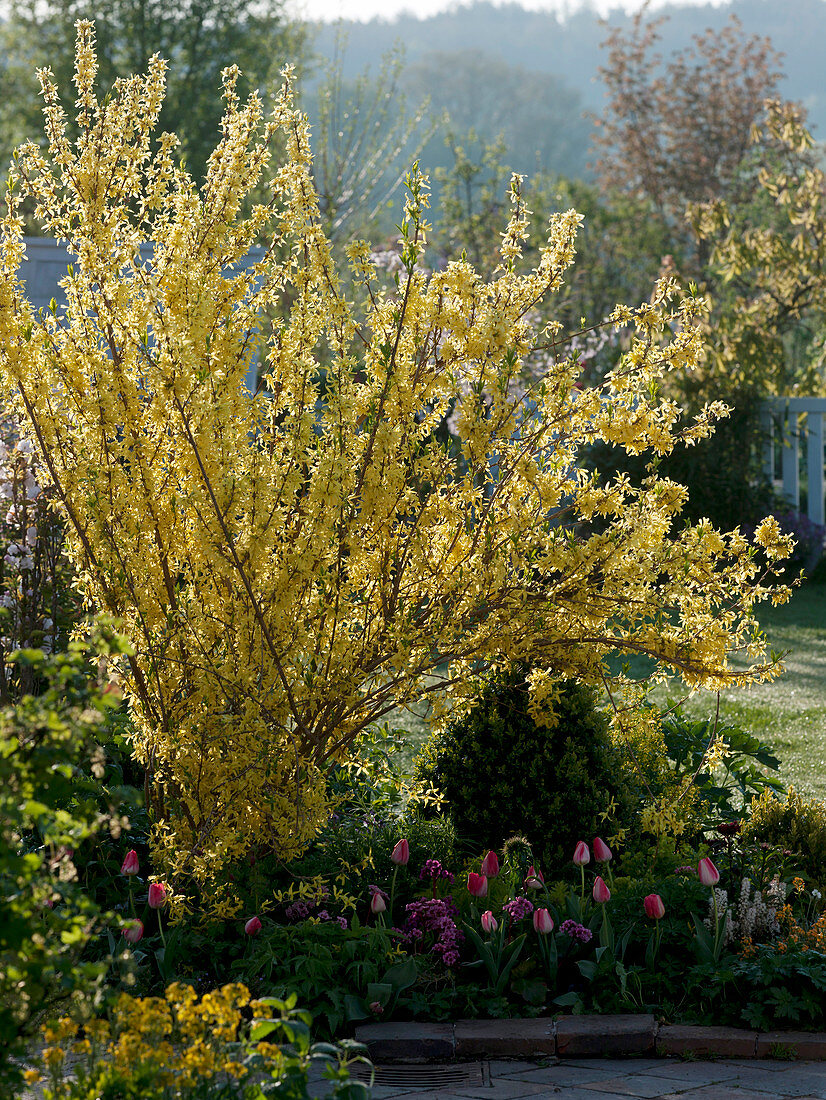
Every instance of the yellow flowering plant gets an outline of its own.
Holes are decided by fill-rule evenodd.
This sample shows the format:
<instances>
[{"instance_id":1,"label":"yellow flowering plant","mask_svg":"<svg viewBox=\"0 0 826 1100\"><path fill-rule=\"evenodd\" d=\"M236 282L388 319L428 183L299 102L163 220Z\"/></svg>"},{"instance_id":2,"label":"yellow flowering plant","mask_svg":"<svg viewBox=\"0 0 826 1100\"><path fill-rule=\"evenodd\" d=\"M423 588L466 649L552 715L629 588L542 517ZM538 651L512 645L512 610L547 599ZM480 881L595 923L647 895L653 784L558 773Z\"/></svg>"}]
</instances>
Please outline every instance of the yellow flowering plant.
<instances>
[{"instance_id":1,"label":"yellow flowering plant","mask_svg":"<svg viewBox=\"0 0 826 1100\"><path fill-rule=\"evenodd\" d=\"M93 1019L81 1028L68 1016L44 1026L43 1036L46 1044L37 1061L24 1074L28 1084L42 1084L44 1100L84 1100L104 1094L163 1100L262 1100L266 1097L288 1096L297 1100L309 1098L309 1071L315 1063L322 1067L328 1095L353 1100L369 1096L367 1085L350 1077L350 1065L367 1061L357 1043L310 1043L310 1015L296 1008L296 998L251 1000L247 987L235 982L199 995L188 985L174 983L166 988L164 996L137 998L122 993L112 1007L110 1019Z\"/></svg>"},{"instance_id":2,"label":"yellow flowering plant","mask_svg":"<svg viewBox=\"0 0 826 1100\"><path fill-rule=\"evenodd\" d=\"M289 860L307 844L325 815L325 773L364 729L395 707L441 693L461 706L479 670L522 660L557 677L603 684L611 654L647 654L657 675L678 672L692 688L757 682L780 671L765 655L753 612L757 600L785 600L789 590L766 588L745 538L703 524L679 527L685 489L652 473L639 489L620 476L606 482L576 464L579 448L600 438L655 457L706 436L725 408L713 403L689 424L656 391L666 373L691 370L702 350L696 326L705 304L665 278L642 308L617 307L610 322L627 330L628 353L599 389L577 389L578 365L553 322L537 331L531 321L574 259L578 214L554 214L536 267L522 270L529 215L515 177L497 272L486 282L464 258L430 274L425 269L427 186L415 170L409 177L396 283L380 280L364 241L348 246L349 265L364 298L358 309L345 297L319 216L307 122L295 108L289 71L269 119L256 95L239 102L236 69L225 69L222 134L200 190L174 158L175 137L153 132L163 99L165 62L155 56L146 75L119 82L104 101L96 98L93 27L79 22L76 67L77 140L67 138L66 116L49 71L41 71L47 144L22 146L13 165L0 244L0 389L42 458L69 537L84 598L119 619L136 652L124 662L123 680L134 718L134 752L144 766L156 854L168 878L200 882L207 895L218 869L258 844ZM28 302L17 271L23 255L22 201L32 203L45 232L68 243L75 258L62 285L68 305L38 314ZM269 181L269 201L244 202L266 178L277 132L287 153ZM757 535L771 553L786 553L788 543L768 524ZM545 371L523 394L524 365L544 355ZM440 427L450 414L459 434L458 454L443 442ZM243 267L250 245L268 241L259 261ZM145 241L152 241L152 261L140 259ZM553 687L537 675L545 700Z\"/></svg>"}]
</instances>

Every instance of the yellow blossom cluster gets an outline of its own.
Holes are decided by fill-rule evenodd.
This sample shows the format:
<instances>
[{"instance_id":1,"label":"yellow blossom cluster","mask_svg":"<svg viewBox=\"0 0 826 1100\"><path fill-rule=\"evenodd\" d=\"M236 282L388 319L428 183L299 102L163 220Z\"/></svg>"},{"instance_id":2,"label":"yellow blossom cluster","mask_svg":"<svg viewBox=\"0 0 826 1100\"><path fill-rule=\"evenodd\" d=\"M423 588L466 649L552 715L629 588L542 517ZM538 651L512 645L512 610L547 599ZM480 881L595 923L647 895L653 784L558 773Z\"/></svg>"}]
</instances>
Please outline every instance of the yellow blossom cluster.
<instances>
[{"instance_id":1,"label":"yellow blossom cluster","mask_svg":"<svg viewBox=\"0 0 826 1100\"><path fill-rule=\"evenodd\" d=\"M0 241L0 395L17 410L48 471L88 603L118 617L135 650L122 671L135 727L134 751L146 770L157 857L168 880L209 882L224 864L262 843L290 859L312 838L325 812L325 771L366 727L397 706L443 691L461 706L479 669L519 660L535 666L543 702L551 703L555 677L603 683L612 654L647 654L659 674L677 672L694 688L759 681L779 671L761 652L753 605L771 594L742 535L680 523L684 488L653 475L639 488L621 476L606 481L577 461L584 446L602 439L654 456L707 435L724 408L711 406L689 425L656 392L666 373L691 369L702 351L696 322L706 306L665 278L643 307L617 309L611 323L629 328L629 352L600 389L579 391L575 358L550 355L547 370L518 398L513 385L553 330L532 325L539 303L559 289L574 255L578 213L555 214L535 269L522 270L527 214L515 179L500 268L488 283L462 258L429 275L425 268L427 184L415 171L409 177L398 284L385 286L361 244L348 251L353 277L365 292L363 309L346 299L319 215L307 121L295 108L289 72L269 120L257 95L239 103L234 69L225 70L222 136L200 190L174 159L175 138L153 134L164 92L163 60L97 99L93 27L78 23L76 140L49 72L42 72L47 145L25 145L17 154ZM24 251L20 202L32 202L45 231L67 242L76 258L63 282L67 308L35 313L17 273ZM285 162L270 170L274 132L282 134ZM444 442L447 416L458 424L459 448ZM244 267L251 244L267 240L261 260ZM271 200L244 207L267 178ZM729 662L738 649L752 660L745 670ZM257 364L259 384L245 385Z\"/></svg>"},{"instance_id":2,"label":"yellow blossom cluster","mask_svg":"<svg viewBox=\"0 0 826 1100\"><path fill-rule=\"evenodd\" d=\"M52 1083L45 1094L49 1100L59 1100L71 1094L71 1083L63 1075L64 1061L69 1050L79 1060L88 1079L95 1080L95 1071L106 1063L125 1080L150 1080L157 1091L171 1090L170 1095L201 1095L198 1088L205 1088L218 1076L242 1080L250 1074L278 1072L285 1055L276 1043L260 1044L254 1050L238 1044L245 1034L244 1010L252 1004L255 1019L272 1018L273 1001L251 1002L249 991L240 983L229 984L206 993L201 998L187 985L174 983L166 989L164 997L135 998L123 993L116 1001L109 1021L97 1018L83 1026L84 1037L65 1048L54 1044L75 1039L79 1025L67 1017L44 1028L44 1038L48 1044L41 1056L45 1074L34 1068L27 1070L27 1081L33 1084L46 1079Z\"/></svg>"}]
</instances>

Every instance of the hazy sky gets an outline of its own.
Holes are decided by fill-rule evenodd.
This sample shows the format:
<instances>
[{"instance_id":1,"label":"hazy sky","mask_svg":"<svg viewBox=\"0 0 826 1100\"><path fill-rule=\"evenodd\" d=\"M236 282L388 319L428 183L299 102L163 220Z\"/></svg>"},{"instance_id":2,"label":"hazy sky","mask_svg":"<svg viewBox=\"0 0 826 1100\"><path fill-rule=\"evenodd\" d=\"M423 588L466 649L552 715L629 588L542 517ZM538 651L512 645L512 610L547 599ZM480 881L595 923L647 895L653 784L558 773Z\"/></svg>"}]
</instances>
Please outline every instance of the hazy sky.
<instances>
[{"instance_id":1,"label":"hazy sky","mask_svg":"<svg viewBox=\"0 0 826 1100\"><path fill-rule=\"evenodd\" d=\"M455 0L402 0L289 0L289 8L297 16L313 20L332 21L339 19L366 21L377 16L390 19L403 12L413 12L420 17L426 17L437 12L460 6ZM569 11L583 5L575 0L521 0L522 6L534 10ZM590 0L590 6L602 14L620 7L630 12L640 7L643 0ZM683 0L683 3L705 3L709 0ZM662 6L663 0L653 0L652 7Z\"/></svg>"}]
</instances>

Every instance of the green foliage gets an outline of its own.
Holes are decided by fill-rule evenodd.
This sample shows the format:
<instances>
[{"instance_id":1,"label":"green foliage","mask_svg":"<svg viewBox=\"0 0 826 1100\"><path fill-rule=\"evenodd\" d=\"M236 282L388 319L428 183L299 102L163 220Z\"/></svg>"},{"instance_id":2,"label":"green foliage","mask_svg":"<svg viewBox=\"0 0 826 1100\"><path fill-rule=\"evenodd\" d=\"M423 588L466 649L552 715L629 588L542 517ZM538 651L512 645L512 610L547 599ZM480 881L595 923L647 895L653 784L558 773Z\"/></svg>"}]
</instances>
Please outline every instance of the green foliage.
<instances>
[{"instance_id":1,"label":"green foliage","mask_svg":"<svg viewBox=\"0 0 826 1100\"><path fill-rule=\"evenodd\" d=\"M826 954L819 950L794 948L778 953L772 945L760 946L754 955L747 958L729 957L722 960L719 966L694 967L688 983L693 993L694 1017L698 1022L719 1024L724 1023L768 1031L780 1028L821 1030L826 1023Z\"/></svg>"},{"instance_id":2,"label":"green foliage","mask_svg":"<svg viewBox=\"0 0 826 1100\"><path fill-rule=\"evenodd\" d=\"M108 828L119 831L124 823L108 814L89 793L94 787L94 775L87 777L83 768L102 769L101 751L97 741L107 711L115 702L113 695L100 692L93 679L90 658L125 652L125 643L102 621L87 642L71 643L68 653L47 658L40 650L21 651L14 659L19 666L33 666L44 689L40 696L23 696L18 703L0 710L0 1082L4 1072L13 1072L6 1061L35 1015L58 1000L83 997L99 987L103 966L81 961L82 951L98 922L99 909L80 883L73 853L92 837Z\"/></svg>"},{"instance_id":3,"label":"green foliage","mask_svg":"<svg viewBox=\"0 0 826 1100\"><path fill-rule=\"evenodd\" d=\"M780 760L756 737L733 725L718 725L713 719L691 720L679 712L663 721L663 734L668 757L673 762L678 783L691 776L703 813L718 821L728 821L741 814L753 799L766 791L775 792L784 790L783 782L774 774L780 768ZM720 764L710 771L706 765L709 750L713 742L725 744L725 754Z\"/></svg>"},{"instance_id":4,"label":"green foliage","mask_svg":"<svg viewBox=\"0 0 826 1100\"><path fill-rule=\"evenodd\" d=\"M415 979L415 963L398 955L389 933L382 926L363 926L354 917L350 928L342 929L336 921L318 923L310 921L291 926L266 923L246 955L232 967L239 977L252 988L264 988L280 996L295 995L310 1010L323 1034L330 1036L337 1034L346 1023L367 1018L370 1002L390 1006Z\"/></svg>"},{"instance_id":5,"label":"green foliage","mask_svg":"<svg viewBox=\"0 0 826 1100\"><path fill-rule=\"evenodd\" d=\"M417 763L417 773L445 794L459 834L473 838L478 845L496 847L516 833L526 836L546 873L569 863L577 840L593 837L601 814L613 799L620 821L627 818L633 806L630 777L620 752L609 736L607 718L597 705L594 690L569 680L561 688L552 729L537 724L529 712L529 697L525 666L516 666L485 681L476 704L430 739Z\"/></svg>"},{"instance_id":6,"label":"green foliage","mask_svg":"<svg viewBox=\"0 0 826 1100\"><path fill-rule=\"evenodd\" d=\"M769 792L753 802L743 828L743 840L764 843L791 850L799 856L801 872L808 881L826 884L826 803L817 799L806 799L791 787L784 800L775 797Z\"/></svg>"}]
</instances>

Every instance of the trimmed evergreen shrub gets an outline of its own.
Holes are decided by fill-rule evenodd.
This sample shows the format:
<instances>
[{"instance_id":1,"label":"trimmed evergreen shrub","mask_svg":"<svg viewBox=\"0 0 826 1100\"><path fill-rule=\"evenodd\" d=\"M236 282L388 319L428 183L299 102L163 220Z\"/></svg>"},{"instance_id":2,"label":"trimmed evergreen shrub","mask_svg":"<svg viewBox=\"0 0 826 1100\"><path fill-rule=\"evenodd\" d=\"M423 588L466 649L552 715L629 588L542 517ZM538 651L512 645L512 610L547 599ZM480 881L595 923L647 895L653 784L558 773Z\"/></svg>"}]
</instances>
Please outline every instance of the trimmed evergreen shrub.
<instances>
[{"instance_id":1,"label":"trimmed evergreen shrub","mask_svg":"<svg viewBox=\"0 0 826 1100\"><path fill-rule=\"evenodd\" d=\"M615 800L615 818L627 821L635 805L632 780L622 753L610 738L607 716L598 708L596 691L572 680L563 683L550 728L537 724L529 712L528 670L520 665L485 680L478 700L468 712L450 722L426 744L416 764L416 777L430 781L445 795L459 834L473 840L477 848L500 847L505 839L519 833L527 838L546 876L570 863L577 840L590 841L598 831L599 815Z\"/></svg>"}]
</instances>

